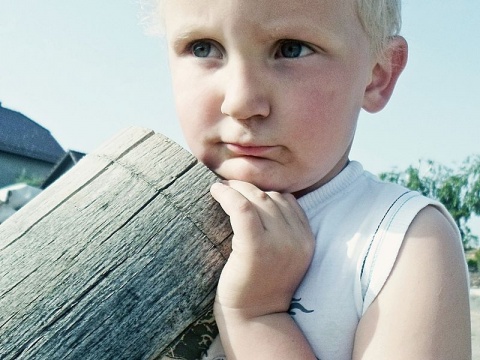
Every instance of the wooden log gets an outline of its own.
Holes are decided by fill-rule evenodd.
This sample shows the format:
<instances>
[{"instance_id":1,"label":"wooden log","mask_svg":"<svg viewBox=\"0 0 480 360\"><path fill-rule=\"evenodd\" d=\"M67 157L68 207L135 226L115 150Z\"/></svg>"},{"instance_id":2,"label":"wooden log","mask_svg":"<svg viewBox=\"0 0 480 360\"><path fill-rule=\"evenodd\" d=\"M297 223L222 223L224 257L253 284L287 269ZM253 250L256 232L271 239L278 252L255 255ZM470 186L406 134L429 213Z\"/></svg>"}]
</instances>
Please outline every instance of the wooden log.
<instances>
[{"instance_id":1,"label":"wooden log","mask_svg":"<svg viewBox=\"0 0 480 360\"><path fill-rule=\"evenodd\" d=\"M72 169L0 226L0 359L158 359L163 357L191 326L211 310L219 274L229 254L232 233L227 217L209 194L209 186L218 179L183 148L161 135L145 129L129 128L84 158Z\"/></svg>"}]
</instances>

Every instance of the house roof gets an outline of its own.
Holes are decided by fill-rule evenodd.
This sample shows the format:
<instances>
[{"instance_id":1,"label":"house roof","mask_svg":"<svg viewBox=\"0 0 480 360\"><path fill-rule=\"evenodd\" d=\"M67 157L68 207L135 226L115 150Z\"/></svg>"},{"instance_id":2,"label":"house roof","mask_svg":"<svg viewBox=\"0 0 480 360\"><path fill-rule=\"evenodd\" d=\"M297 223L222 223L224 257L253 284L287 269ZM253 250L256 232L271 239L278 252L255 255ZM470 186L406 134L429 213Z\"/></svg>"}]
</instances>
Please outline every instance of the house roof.
<instances>
[{"instance_id":1,"label":"house roof","mask_svg":"<svg viewBox=\"0 0 480 360\"><path fill-rule=\"evenodd\" d=\"M20 113L3 107L0 102L0 151L6 152L48 162L55 163L65 154L65 152L49 131L27 117Z\"/></svg>"},{"instance_id":2,"label":"house roof","mask_svg":"<svg viewBox=\"0 0 480 360\"><path fill-rule=\"evenodd\" d=\"M47 187L81 160L86 154L78 151L68 150L60 160L55 165L50 173L41 185L40 187L43 189Z\"/></svg>"}]
</instances>

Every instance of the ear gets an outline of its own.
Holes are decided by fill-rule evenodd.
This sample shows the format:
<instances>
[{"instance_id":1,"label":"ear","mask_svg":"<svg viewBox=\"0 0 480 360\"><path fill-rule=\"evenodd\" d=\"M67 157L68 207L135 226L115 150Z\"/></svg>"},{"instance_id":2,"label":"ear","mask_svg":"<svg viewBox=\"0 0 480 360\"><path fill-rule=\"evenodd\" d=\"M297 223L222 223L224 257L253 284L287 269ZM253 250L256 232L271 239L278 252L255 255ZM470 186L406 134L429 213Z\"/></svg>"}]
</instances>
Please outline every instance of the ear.
<instances>
[{"instance_id":1,"label":"ear","mask_svg":"<svg viewBox=\"0 0 480 360\"><path fill-rule=\"evenodd\" d=\"M408 46L406 40L400 36L395 36L389 43L381 58L373 67L371 82L367 87L364 96L363 108L367 111L373 113L382 110L388 102L392 94L397 81L399 77L406 65L408 56Z\"/></svg>"}]
</instances>

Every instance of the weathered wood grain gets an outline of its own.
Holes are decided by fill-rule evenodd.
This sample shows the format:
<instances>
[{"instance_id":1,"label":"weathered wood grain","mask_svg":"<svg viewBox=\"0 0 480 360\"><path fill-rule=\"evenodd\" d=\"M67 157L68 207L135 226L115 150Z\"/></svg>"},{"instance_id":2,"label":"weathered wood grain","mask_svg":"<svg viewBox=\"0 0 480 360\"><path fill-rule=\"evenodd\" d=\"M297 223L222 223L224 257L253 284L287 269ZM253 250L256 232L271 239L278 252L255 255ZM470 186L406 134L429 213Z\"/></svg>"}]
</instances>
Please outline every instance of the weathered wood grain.
<instances>
[{"instance_id":1,"label":"weathered wood grain","mask_svg":"<svg viewBox=\"0 0 480 360\"><path fill-rule=\"evenodd\" d=\"M182 148L161 135L145 129L131 128L86 157L64 176L0 226L0 359L153 359L190 324L211 307L219 274L229 254L231 235L228 218L209 195L209 187L217 178Z\"/></svg>"}]
</instances>

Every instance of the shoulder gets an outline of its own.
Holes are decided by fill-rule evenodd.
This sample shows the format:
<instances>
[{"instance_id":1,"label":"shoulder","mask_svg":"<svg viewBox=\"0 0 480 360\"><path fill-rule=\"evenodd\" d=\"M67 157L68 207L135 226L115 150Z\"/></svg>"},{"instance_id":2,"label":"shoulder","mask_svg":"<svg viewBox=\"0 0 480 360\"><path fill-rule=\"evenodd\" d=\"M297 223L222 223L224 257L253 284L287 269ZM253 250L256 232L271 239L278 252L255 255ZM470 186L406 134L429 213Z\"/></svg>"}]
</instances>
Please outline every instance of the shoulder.
<instances>
[{"instance_id":1,"label":"shoulder","mask_svg":"<svg viewBox=\"0 0 480 360\"><path fill-rule=\"evenodd\" d=\"M469 359L470 339L470 321L468 291L468 281L462 245L458 232L449 217L436 207L430 205L422 209L414 218L407 231L391 273L380 293L362 318L358 327L355 344L354 359L374 359L381 358L398 359L405 358L418 359Z\"/></svg>"},{"instance_id":2,"label":"shoulder","mask_svg":"<svg viewBox=\"0 0 480 360\"><path fill-rule=\"evenodd\" d=\"M399 275L407 270L406 275L412 275L411 271L417 271L428 276L430 280L427 285L445 288L450 284L458 286L463 285L467 291L468 287L466 264L464 256L463 248L459 232L449 215L445 213L435 206L429 205L420 211L410 225L407 232L395 266L392 272L392 276L398 273L393 279L396 280ZM421 275L417 273L416 276Z\"/></svg>"},{"instance_id":3,"label":"shoulder","mask_svg":"<svg viewBox=\"0 0 480 360\"><path fill-rule=\"evenodd\" d=\"M453 256L452 260L463 260L463 250L459 233L453 222L448 215L435 206L429 205L420 211L412 221L405 236L404 245L400 256L405 253L403 261L413 260L418 260L418 254L430 255L427 260L433 265L437 264L439 259L450 258ZM402 261L400 257L398 261Z\"/></svg>"}]
</instances>

